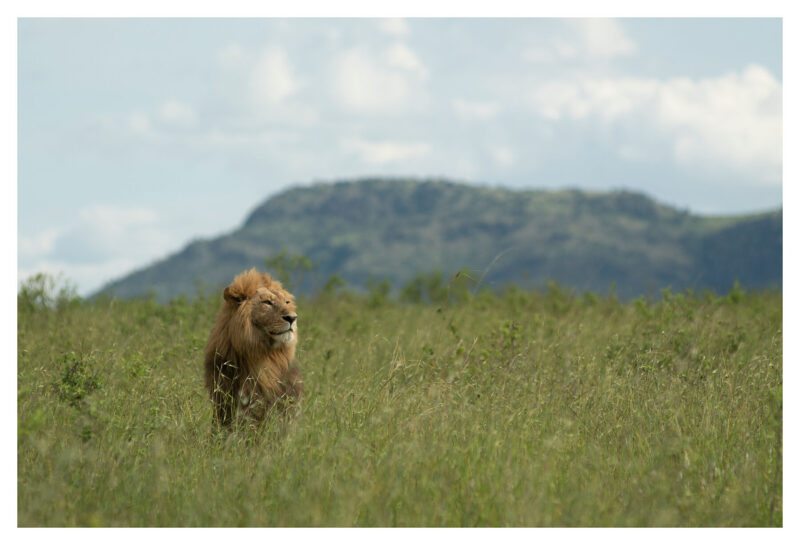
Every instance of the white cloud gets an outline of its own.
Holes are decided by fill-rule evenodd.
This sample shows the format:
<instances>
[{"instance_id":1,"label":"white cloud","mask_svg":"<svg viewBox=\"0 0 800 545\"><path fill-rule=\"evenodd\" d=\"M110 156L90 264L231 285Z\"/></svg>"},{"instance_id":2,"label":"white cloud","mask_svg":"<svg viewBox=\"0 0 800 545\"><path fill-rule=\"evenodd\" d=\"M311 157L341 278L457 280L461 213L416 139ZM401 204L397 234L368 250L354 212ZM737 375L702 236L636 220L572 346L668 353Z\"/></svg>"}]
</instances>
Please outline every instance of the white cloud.
<instances>
[{"instance_id":1,"label":"white cloud","mask_svg":"<svg viewBox=\"0 0 800 545\"><path fill-rule=\"evenodd\" d=\"M502 167L511 167L515 162L516 158L514 152L507 147L501 146L495 146L490 149L491 155L496 164Z\"/></svg>"},{"instance_id":2,"label":"white cloud","mask_svg":"<svg viewBox=\"0 0 800 545\"><path fill-rule=\"evenodd\" d=\"M149 261L162 256L178 243L154 211L146 208L128 207L104 204L91 204L80 209L73 224L31 235L19 233L19 259L18 276L22 279L39 272L54 274L62 273L79 286L80 292L83 296L98 288L103 283Z\"/></svg>"},{"instance_id":3,"label":"white cloud","mask_svg":"<svg viewBox=\"0 0 800 545\"><path fill-rule=\"evenodd\" d=\"M169 126L180 126L184 127L193 125L196 120L196 115L193 108L186 103L175 100L170 100L162 104L158 112L160 121Z\"/></svg>"},{"instance_id":4,"label":"white cloud","mask_svg":"<svg viewBox=\"0 0 800 545\"><path fill-rule=\"evenodd\" d=\"M153 210L144 208L129 208L104 204L92 204L82 208L77 215L84 223L98 228L107 233L116 234L132 228L155 224L157 220L157 215Z\"/></svg>"},{"instance_id":5,"label":"white cloud","mask_svg":"<svg viewBox=\"0 0 800 545\"><path fill-rule=\"evenodd\" d=\"M655 160L656 156L652 151L648 150L645 146L638 143L625 143L620 145L616 151L619 157L629 162L638 163L642 163Z\"/></svg>"},{"instance_id":6,"label":"white cloud","mask_svg":"<svg viewBox=\"0 0 800 545\"><path fill-rule=\"evenodd\" d=\"M388 18L379 20L378 25L380 30L385 33L394 36L403 36L407 34L409 29L405 20L401 18Z\"/></svg>"},{"instance_id":7,"label":"white cloud","mask_svg":"<svg viewBox=\"0 0 800 545\"><path fill-rule=\"evenodd\" d=\"M630 77L602 78L588 76L567 80L549 82L539 87L533 94L533 104L539 114L547 119L595 120L628 132L628 139L638 140L643 125L656 137L670 142L670 154L677 163L694 168L740 173L765 183L779 183L781 179L782 155L782 86L767 70L758 66L750 66L741 72L700 80L681 78L663 80ZM639 142L637 154L650 155L642 152ZM623 155L631 156L631 147Z\"/></svg>"},{"instance_id":8,"label":"white cloud","mask_svg":"<svg viewBox=\"0 0 800 545\"><path fill-rule=\"evenodd\" d=\"M150 132L151 128L151 123L150 118L146 113L140 112L134 112L127 116L127 127L132 131L136 133L143 134Z\"/></svg>"},{"instance_id":9,"label":"white cloud","mask_svg":"<svg viewBox=\"0 0 800 545\"><path fill-rule=\"evenodd\" d=\"M246 62L246 54L244 49L238 44L233 43L224 47L217 52L217 60L222 67L228 69L240 69Z\"/></svg>"},{"instance_id":10,"label":"white cloud","mask_svg":"<svg viewBox=\"0 0 800 545\"><path fill-rule=\"evenodd\" d=\"M152 110L135 112L122 116L99 119L97 128L108 137L103 141L116 142L123 138L175 152L206 155L209 151L232 153L243 159L263 158L271 153L289 153L297 147L306 130L319 124L318 108L330 107L325 99L334 98L338 105L349 113L400 115L424 110L429 102L425 82L428 77L428 70L415 52L402 42L395 42L376 49L360 47L335 51L327 60L329 69L310 72L306 83L300 78L286 50L276 45L254 50L235 43L218 50L216 55L217 69L214 86L218 93L216 101L205 102L203 110L181 99L166 100ZM372 151L364 155L382 161L393 153ZM311 155L304 149L306 163Z\"/></svg>"},{"instance_id":11,"label":"white cloud","mask_svg":"<svg viewBox=\"0 0 800 545\"><path fill-rule=\"evenodd\" d=\"M422 83L427 74L427 70L413 53L405 46L395 45L379 57L362 48L355 48L345 51L335 59L333 69L333 89L335 97L342 106L352 111L364 113L401 113L410 109L418 108L425 102L425 92Z\"/></svg>"},{"instance_id":12,"label":"white cloud","mask_svg":"<svg viewBox=\"0 0 800 545\"><path fill-rule=\"evenodd\" d=\"M77 215L77 221L62 232L49 255L54 258L68 259L78 262L89 262L100 263L111 259L134 258L145 259L159 254L169 246L170 238L155 212L151 209L101 204L92 204L82 208Z\"/></svg>"},{"instance_id":13,"label":"white cloud","mask_svg":"<svg viewBox=\"0 0 800 545\"><path fill-rule=\"evenodd\" d=\"M273 46L262 50L251 69L251 75L250 88L254 102L258 104L264 104L272 106L281 102L294 95L299 90L299 84L296 78L287 54L281 47Z\"/></svg>"},{"instance_id":14,"label":"white cloud","mask_svg":"<svg viewBox=\"0 0 800 545\"><path fill-rule=\"evenodd\" d=\"M522 50L521 54L522 60L533 63L551 63L557 61L557 56L550 45L550 47L535 45L537 46L530 46Z\"/></svg>"},{"instance_id":15,"label":"white cloud","mask_svg":"<svg viewBox=\"0 0 800 545\"><path fill-rule=\"evenodd\" d=\"M476 120L487 120L493 118L499 113L500 109L499 104L493 101L484 102L476 101L470 101L462 99L453 99L452 106L455 114L460 118L467 121Z\"/></svg>"},{"instance_id":16,"label":"white cloud","mask_svg":"<svg viewBox=\"0 0 800 545\"><path fill-rule=\"evenodd\" d=\"M123 123L124 129L140 138L148 139L152 141L162 141L169 136L173 136L178 131L182 132L197 128L198 117L193 107L185 102L174 100L168 100L152 111L136 111L127 115ZM113 118L107 117L103 119L98 119L97 123L105 130L115 130L116 126Z\"/></svg>"},{"instance_id":17,"label":"white cloud","mask_svg":"<svg viewBox=\"0 0 800 545\"><path fill-rule=\"evenodd\" d=\"M20 260L35 258L42 255L47 255L52 251L61 232L57 229L50 228L35 235L24 235L20 234L18 238L18 252Z\"/></svg>"},{"instance_id":18,"label":"white cloud","mask_svg":"<svg viewBox=\"0 0 800 545\"><path fill-rule=\"evenodd\" d=\"M629 55L638 50L635 42L627 36L621 23L615 19L605 18L577 19L566 19L563 23L565 34L546 39L544 43L534 44L522 50L522 58L527 61L535 63L552 63L566 61L594 61Z\"/></svg>"},{"instance_id":19,"label":"white cloud","mask_svg":"<svg viewBox=\"0 0 800 545\"><path fill-rule=\"evenodd\" d=\"M282 47L268 46L259 50L248 50L237 44L231 44L216 52L217 70L213 83L218 93L215 100L207 102L201 110L186 101L174 99L164 101L157 107L148 111L138 110L122 116L98 116L94 123L103 145L120 140L120 136L163 149L170 148L174 153L180 150L194 154L207 155L209 151L238 152L244 154L263 154L265 147L296 138L299 128L307 128L317 124L319 117L314 107L299 99L305 85L297 75L286 51Z\"/></svg>"},{"instance_id":20,"label":"white cloud","mask_svg":"<svg viewBox=\"0 0 800 545\"><path fill-rule=\"evenodd\" d=\"M616 19L602 18L594 18L590 19L568 19L565 24L576 34L578 42L578 51L592 58L609 58L633 53L636 49L635 43L627 37L621 24Z\"/></svg>"},{"instance_id":21,"label":"white cloud","mask_svg":"<svg viewBox=\"0 0 800 545\"><path fill-rule=\"evenodd\" d=\"M427 155L430 150L430 144L423 142L372 141L355 138L344 140L341 145L343 151L359 155L361 160L366 163L380 165L400 161L419 158Z\"/></svg>"},{"instance_id":22,"label":"white cloud","mask_svg":"<svg viewBox=\"0 0 800 545\"><path fill-rule=\"evenodd\" d=\"M397 68L415 73L424 79L428 77L428 71L413 51L407 45L400 43L395 43L386 50L385 56L388 65Z\"/></svg>"},{"instance_id":23,"label":"white cloud","mask_svg":"<svg viewBox=\"0 0 800 545\"><path fill-rule=\"evenodd\" d=\"M235 111L260 118L267 116L284 115L286 108L296 108L295 100L305 86L285 48L274 44L255 50L247 49L234 42L217 51L216 59L219 70L215 82L221 94L221 100L226 111Z\"/></svg>"},{"instance_id":24,"label":"white cloud","mask_svg":"<svg viewBox=\"0 0 800 545\"><path fill-rule=\"evenodd\" d=\"M562 118L581 119L591 116L596 116L608 121L627 115L638 113L642 106L656 97L661 84L658 80L626 77L610 78L598 78L586 76L567 80L558 80L547 82L536 89L533 95L534 103L538 113L548 119L557 120Z\"/></svg>"}]
</instances>

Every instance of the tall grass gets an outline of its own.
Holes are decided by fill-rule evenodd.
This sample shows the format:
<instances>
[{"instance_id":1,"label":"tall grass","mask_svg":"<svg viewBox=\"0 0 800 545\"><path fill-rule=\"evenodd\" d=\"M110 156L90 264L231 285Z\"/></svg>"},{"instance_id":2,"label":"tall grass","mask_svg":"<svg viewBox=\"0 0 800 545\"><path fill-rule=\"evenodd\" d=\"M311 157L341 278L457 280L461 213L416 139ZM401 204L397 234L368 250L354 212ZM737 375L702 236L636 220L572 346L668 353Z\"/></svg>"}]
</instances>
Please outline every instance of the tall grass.
<instances>
[{"instance_id":1,"label":"tall grass","mask_svg":"<svg viewBox=\"0 0 800 545\"><path fill-rule=\"evenodd\" d=\"M29 526L782 526L782 307L780 293L745 294L740 288L724 298L665 293L656 304L642 299L625 305L612 297L576 296L553 286L544 292L481 293L453 306L395 302L387 298L328 294L300 302L300 358L307 392L300 417L284 429L276 421L259 430L214 433L211 410L201 379L202 350L219 304L216 297L174 301L165 307L148 300L20 304L18 318L18 525Z\"/></svg>"}]
</instances>

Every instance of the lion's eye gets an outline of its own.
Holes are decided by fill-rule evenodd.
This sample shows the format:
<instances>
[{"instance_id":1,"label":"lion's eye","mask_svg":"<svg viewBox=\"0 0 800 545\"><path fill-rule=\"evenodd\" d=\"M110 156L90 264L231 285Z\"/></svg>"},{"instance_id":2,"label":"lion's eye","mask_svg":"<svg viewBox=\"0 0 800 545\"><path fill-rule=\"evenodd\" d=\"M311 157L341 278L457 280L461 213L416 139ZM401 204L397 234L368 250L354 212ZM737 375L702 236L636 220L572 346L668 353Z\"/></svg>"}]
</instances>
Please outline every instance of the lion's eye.
<instances>
[{"instance_id":1,"label":"lion's eye","mask_svg":"<svg viewBox=\"0 0 800 545\"><path fill-rule=\"evenodd\" d=\"M273 306L273 303L269 300L265 300L264 303L269 306Z\"/></svg>"}]
</instances>

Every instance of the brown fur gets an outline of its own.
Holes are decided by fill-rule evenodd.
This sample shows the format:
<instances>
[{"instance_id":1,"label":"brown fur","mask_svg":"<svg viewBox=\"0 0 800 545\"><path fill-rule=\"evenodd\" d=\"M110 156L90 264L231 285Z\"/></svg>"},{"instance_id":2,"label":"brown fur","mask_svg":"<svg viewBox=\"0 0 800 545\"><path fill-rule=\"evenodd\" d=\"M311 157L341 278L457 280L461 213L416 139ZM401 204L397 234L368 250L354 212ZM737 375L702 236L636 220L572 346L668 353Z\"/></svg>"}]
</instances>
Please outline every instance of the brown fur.
<instances>
[{"instance_id":1,"label":"brown fur","mask_svg":"<svg viewBox=\"0 0 800 545\"><path fill-rule=\"evenodd\" d=\"M224 300L206 345L204 366L205 382L212 399L216 421L226 427L241 416L260 422L273 410L285 414L296 406L302 394L302 381L295 358L297 335L296 311L292 295L284 289L279 282L253 268L238 275L224 291ZM290 334L282 333L286 327L293 328Z\"/></svg>"}]
</instances>

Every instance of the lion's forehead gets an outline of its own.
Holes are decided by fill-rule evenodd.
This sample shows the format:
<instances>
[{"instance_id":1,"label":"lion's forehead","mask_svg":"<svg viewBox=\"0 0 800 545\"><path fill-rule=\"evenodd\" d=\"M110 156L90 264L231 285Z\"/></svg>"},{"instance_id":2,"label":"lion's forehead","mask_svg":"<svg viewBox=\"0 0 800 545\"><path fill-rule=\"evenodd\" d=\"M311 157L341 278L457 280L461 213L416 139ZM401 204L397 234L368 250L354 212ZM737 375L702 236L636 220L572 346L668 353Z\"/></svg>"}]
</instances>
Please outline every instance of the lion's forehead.
<instances>
[{"instance_id":1,"label":"lion's forehead","mask_svg":"<svg viewBox=\"0 0 800 545\"><path fill-rule=\"evenodd\" d=\"M293 296L288 292L282 289L261 287L256 290L256 297L262 299L267 299L276 300L282 302L293 303Z\"/></svg>"}]
</instances>

